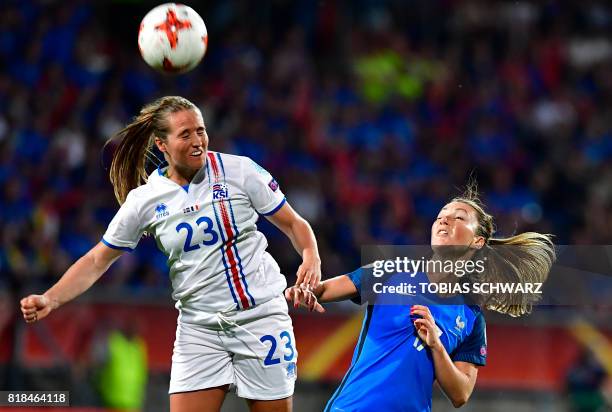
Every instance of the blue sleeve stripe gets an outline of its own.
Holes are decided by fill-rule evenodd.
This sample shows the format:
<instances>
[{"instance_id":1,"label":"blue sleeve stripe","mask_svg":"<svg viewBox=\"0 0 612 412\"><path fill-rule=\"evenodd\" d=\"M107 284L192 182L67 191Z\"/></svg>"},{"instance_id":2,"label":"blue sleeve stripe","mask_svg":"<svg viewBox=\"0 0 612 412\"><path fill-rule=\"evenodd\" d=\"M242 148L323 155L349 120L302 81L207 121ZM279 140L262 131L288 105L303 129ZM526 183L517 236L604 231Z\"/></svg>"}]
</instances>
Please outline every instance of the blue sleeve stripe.
<instances>
[{"instance_id":1,"label":"blue sleeve stripe","mask_svg":"<svg viewBox=\"0 0 612 412\"><path fill-rule=\"evenodd\" d=\"M486 358L480 355L472 354L461 353L454 356L452 358L453 361L459 361L466 362L481 366L485 366L486 364Z\"/></svg>"},{"instance_id":2,"label":"blue sleeve stripe","mask_svg":"<svg viewBox=\"0 0 612 412\"><path fill-rule=\"evenodd\" d=\"M127 247L122 247L114 245L110 243L103 238L102 237L101 242L110 248L117 250L120 250L129 252L133 252L134 250L134 249Z\"/></svg>"},{"instance_id":3,"label":"blue sleeve stripe","mask_svg":"<svg viewBox=\"0 0 612 412\"><path fill-rule=\"evenodd\" d=\"M284 199L272 210L266 213L262 213L263 216L268 216L272 215L278 211L286 202L286 198L282 198Z\"/></svg>"}]
</instances>

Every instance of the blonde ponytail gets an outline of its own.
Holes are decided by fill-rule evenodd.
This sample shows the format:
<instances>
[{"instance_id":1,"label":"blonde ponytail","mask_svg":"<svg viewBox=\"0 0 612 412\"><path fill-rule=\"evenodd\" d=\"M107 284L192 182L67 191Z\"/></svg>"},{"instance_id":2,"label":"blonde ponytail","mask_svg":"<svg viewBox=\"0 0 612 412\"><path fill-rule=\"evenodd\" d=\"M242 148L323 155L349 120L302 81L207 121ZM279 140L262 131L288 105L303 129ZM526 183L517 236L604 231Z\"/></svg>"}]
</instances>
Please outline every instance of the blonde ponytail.
<instances>
[{"instance_id":1,"label":"blonde ponytail","mask_svg":"<svg viewBox=\"0 0 612 412\"><path fill-rule=\"evenodd\" d=\"M493 238L494 228L493 217L485 212L484 206L479 199L477 187L475 181L471 181L463 195L452 200L464 203L472 207L476 212L478 219L478 227L475 234L485 237L485 246L477 252L473 259L481 259L486 258L486 270L480 274L474 273L470 275L470 282L512 283L516 284L543 283L547 278L550 270L556 258L552 235L533 232L527 232L504 238ZM488 309L512 316L520 316L531 312L532 305L539 300L540 295L531 293L498 293L500 294L482 295L477 297L478 303Z\"/></svg>"},{"instance_id":2,"label":"blonde ponytail","mask_svg":"<svg viewBox=\"0 0 612 412\"><path fill-rule=\"evenodd\" d=\"M152 150L156 136L165 142L169 131L167 115L184 110L198 110L196 106L185 98L177 96L165 96L142 108L139 114L133 121L107 141L106 145L117 144L110 169L110 179L114 188L114 192L119 204L123 204L129 192L142 184L146 183L148 174L145 168L147 158L156 163L161 163Z\"/></svg>"}]
</instances>

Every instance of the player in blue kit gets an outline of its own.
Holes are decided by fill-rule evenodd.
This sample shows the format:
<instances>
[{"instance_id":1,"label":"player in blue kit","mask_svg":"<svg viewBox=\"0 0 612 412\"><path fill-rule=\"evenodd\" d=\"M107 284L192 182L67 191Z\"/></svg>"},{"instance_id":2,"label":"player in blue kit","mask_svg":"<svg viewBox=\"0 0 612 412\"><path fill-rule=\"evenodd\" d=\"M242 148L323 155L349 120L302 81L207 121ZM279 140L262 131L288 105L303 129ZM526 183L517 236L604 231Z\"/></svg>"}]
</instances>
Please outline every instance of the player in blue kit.
<instances>
[{"instance_id":1,"label":"player in blue kit","mask_svg":"<svg viewBox=\"0 0 612 412\"><path fill-rule=\"evenodd\" d=\"M372 294L373 282L403 290L399 286L454 282L465 282L454 274L435 270L409 275L398 273L373 278L371 265L325 281L312 293L296 287L287 290L285 294L288 300L309 305L312 309L319 309L319 303L349 299L369 301L362 328L349 370L326 406L325 411L431 411L432 387L435 380L456 408L467 402L474 388L479 367L486 365L487 351L485 321L481 307L516 316L529 312L536 297L528 294L519 295L497 294L473 297L457 295L442 297L418 291L412 296L404 293L394 296ZM493 239L493 217L485 212L477 197L476 190L468 188L467 193L444 206L432 226L431 243L435 260L441 258L455 262L481 257L487 252L487 269L480 276L474 275L479 282L544 282L555 258L554 248L549 235L529 232L503 239ZM506 249L501 250L492 248L499 245Z\"/></svg>"}]
</instances>

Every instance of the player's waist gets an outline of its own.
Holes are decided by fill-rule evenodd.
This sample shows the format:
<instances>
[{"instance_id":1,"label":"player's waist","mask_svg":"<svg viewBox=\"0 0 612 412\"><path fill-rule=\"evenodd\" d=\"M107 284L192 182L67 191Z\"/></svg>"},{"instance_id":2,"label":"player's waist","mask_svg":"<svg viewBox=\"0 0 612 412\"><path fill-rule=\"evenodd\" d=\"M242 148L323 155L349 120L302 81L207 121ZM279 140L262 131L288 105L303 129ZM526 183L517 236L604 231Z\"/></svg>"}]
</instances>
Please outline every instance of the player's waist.
<instances>
[{"instance_id":1,"label":"player's waist","mask_svg":"<svg viewBox=\"0 0 612 412\"><path fill-rule=\"evenodd\" d=\"M198 308L193 305L183 306L180 301L175 305L179 311L178 322L204 326L215 330L224 328L219 322L219 318L228 319L239 324L250 319L263 317L279 311L287 311L287 306L282 291L274 295L263 297L253 305L246 308L239 308L231 303L227 306L217 305Z\"/></svg>"}]
</instances>

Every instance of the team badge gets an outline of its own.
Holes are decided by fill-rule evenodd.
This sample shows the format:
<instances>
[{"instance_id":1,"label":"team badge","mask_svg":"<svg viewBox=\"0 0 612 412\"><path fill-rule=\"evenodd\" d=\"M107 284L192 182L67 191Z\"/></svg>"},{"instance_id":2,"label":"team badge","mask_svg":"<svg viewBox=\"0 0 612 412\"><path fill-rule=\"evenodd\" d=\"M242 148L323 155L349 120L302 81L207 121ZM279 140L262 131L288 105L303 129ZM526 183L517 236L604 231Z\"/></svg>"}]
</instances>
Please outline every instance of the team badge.
<instances>
[{"instance_id":1,"label":"team badge","mask_svg":"<svg viewBox=\"0 0 612 412\"><path fill-rule=\"evenodd\" d=\"M463 330L465 327L465 322L461 320L461 316L459 315L458 315L455 321L456 322L455 329L459 331Z\"/></svg>"},{"instance_id":2,"label":"team badge","mask_svg":"<svg viewBox=\"0 0 612 412\"><path fill-rule=\"evenodd\" d=\"M486 346L481 346L480 351L480 355L482 356L486 356L487 354L487 350Z\"/></svg>"},{"instance_id":3,"label":"team badge","mask_svg":"<svg viewBox=\"0 0 612 412\"><path fill-rule=\"evenodd\" d=\"M213 200L218 200L228 198L228 188L226 184L222 183L216 183L212 185L213 196Z\"/></svg>"},{"instance_id":4,"label":"team badge","mask_svg":"<svg viewBox=\"0 0 612 412\"><path fill-rule=\"evenodd\" d=\"M296 364L295 362L291 362L289 363L288 363L286 368L287 374L287 378L293 378L293 379L297 377L297 369Z\"/></svg>"},{"instance_id":5,"label":"team badge","mask_svg":"<svg viewBox=\"0 0 612 412\"><path fill-rule=\"evenodd\" d=\"M272 191L276 192L279 187L279 185L277 181L273 178L268 184L268 185Z\"/></svg>"},{"instance_id":6,"label":"team badge","mask_svg":"<svg viewBox=\"0 0 612 412\"><path fill-rule=\"evenodd\" d=\"M170 215L167 207L164 203L160 203L156 205L154 210L156 219L159 219Z\"/></svg>"}]
</instances>

